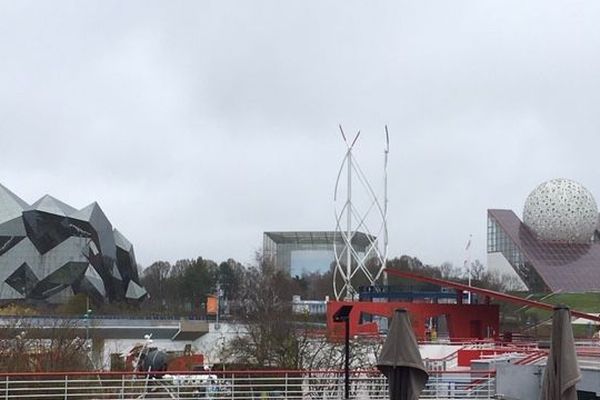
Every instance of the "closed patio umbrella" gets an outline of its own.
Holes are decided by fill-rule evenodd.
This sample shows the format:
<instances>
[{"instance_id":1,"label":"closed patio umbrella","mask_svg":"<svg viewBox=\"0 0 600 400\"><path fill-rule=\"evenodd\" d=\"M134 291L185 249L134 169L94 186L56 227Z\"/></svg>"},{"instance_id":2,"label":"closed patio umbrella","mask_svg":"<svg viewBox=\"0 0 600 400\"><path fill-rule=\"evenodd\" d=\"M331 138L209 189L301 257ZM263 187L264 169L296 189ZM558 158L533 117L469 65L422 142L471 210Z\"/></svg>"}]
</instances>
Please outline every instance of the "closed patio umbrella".
<instances>
[{"instance_id":1,"label":"closed patio umbrella","mask_svg":"<svg viewBox=\"0 0 600 400\"><path fill-rule=\"evenodd\" d=\"M577 400L576 384L581 378L581 374L578 366L571 321L570 308L560 305L554 308L552 327L552 335L549 355L544 373L541 391L540 400Z\"/></svg>"},{"instance_id":2,"label":"closed patio umbrella","mask_svg":"<svg viewBox=\"0 0 600 400\"><path fill-rule=\"evenodd\" d=\"M396 309L392 320L390 329L380 355L377 367L388 378L390 400L418 400L420 394L428 380L428 375L423 364L416 339L413 332L409 318L408 313L405 309Z\"/></svg>"}]
</instances>

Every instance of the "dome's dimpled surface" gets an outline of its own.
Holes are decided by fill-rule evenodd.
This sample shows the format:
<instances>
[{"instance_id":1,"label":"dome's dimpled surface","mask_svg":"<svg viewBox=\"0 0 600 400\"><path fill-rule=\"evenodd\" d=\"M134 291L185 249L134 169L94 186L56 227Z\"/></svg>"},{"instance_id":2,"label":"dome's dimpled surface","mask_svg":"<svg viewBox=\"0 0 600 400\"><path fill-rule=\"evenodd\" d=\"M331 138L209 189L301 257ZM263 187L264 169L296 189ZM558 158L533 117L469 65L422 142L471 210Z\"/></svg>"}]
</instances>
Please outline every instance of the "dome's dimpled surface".
<instances>
[{"instance_id":1,"label":"dome's dimpled surface","mask_svg":"<svg viewBox=\"0 0 600 400\"><path fill-rule=\"evenodd\" d=\"M526 200L523 213L523 221L541 240L585 243L589 243L598 224L598 210L596 202L591 193L584 187L578 183L567 179L554 179L543 183L531 192Z\"/></svg>"}]
</instances>

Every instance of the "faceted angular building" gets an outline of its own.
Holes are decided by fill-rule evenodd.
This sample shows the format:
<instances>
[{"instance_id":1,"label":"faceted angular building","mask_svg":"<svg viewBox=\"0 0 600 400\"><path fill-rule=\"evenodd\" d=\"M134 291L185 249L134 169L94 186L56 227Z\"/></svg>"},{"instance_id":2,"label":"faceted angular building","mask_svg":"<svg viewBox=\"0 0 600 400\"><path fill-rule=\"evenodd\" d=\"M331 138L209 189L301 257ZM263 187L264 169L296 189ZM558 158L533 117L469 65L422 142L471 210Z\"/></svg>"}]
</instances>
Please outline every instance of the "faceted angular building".
<instances>
[{"instance_id":1,"label":"faceted angular building","mask_svg":"<svg viewBox=\"0 0 600 400\"><path fill-rule=\"evenodd\" d=\"M487 251L488 255L488 267L503 270L512 267L531 292L579 292L600 291L600 246L598 226L598 209L593 196L587 189L575 182L565 179L554 179L538 186L528 197L525 203L522 222L512 210L488 209Z\"/></svg>"},{"instance_id":2,"label":"faceted angular building","mask_svg":"<svg viewBox=\"0 0 600 400\"><path fill-rule=\"evenodd\" d=\"M44 301L52 303L65 303L73 294L84 293L100 301L113 302L144 299L147 293L140 283L132 244L118 231L113 227L97 203L93 203L82 209L78 210L48 195L30 205L0 184L0 301L24 299Z\"/></svg>"}]
</instances>

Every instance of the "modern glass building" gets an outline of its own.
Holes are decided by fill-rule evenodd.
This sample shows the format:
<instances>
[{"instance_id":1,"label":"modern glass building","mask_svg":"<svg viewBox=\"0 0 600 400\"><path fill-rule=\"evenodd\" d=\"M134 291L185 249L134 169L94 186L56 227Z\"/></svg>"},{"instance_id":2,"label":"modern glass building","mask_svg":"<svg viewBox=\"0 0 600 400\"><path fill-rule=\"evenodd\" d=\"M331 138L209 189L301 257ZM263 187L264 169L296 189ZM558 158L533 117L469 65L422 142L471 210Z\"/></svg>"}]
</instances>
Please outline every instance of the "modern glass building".
<instances>
[{"instance_id":1,"label":"modern glass building","mask_svg":"<svg viewBox=\"0 0 600 400\"><path fill-rule=\"evenodd\" d=\"M79 210L47 195L30 205L0 184L0 300L36 300L54 303L65 303L73 294L84 293L101 301L142 300L147 294L139 280L133 246L122 234L113 227L97 203L93 203Z\"/></svg>"},{"instance_id":2,"label":"modern glass building","mask_svg":"<svg viewBox=\"0 0 600 400\"><path fill-rule=\"evenodd\" d=\"M331 263L335 261L334 250L334 241L338 252L344 251L344 243L342 237L334 231L282 231L278 232L263 232L263 255L278 267L293 275L301 275L307 264L314 264L310 271L317 271L321 272L328 271ZM376 237L368 235L362 232L354 232L352 239L352 248L360 255L366 257L366 261L372 258L376 258L376 253L369 250L376 241Z\"/></svg>"},{"instance_id":3,"label":"modern glass building","mask_svg":"<svg viewBox=\"0 0 600 400\"><path fill-rule=\"evenodd\" d=\"M487 216L487 240L488 268L503 270L508 266L514 270L529 289L534 292L579 292L600 291L600 243L598 239L597 221L598 215L595 203L588 193L580 194L581 187L573 187L573 181L555 180L541 185L529 197L524 210L526 222L521 221L512 210L498 209L489 209ZM549 192L549 196L541 196L545 191Z\"/></svg>"}]
</instances>

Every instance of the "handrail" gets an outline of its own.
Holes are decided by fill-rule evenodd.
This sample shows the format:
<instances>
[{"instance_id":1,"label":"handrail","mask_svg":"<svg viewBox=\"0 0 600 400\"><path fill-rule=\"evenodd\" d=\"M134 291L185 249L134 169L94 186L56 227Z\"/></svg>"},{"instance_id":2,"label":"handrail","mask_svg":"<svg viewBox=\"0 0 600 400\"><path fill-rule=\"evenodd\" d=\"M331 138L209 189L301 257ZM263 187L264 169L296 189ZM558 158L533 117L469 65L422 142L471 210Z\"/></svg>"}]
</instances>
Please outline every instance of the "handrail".
<instances>
[{"instance_id":1,"label":"handrail","mask_svg":"<svg viewBox=\"0 0 600 400\"><path fill-rule=\"evenodd\" d=\"M14 399L86 399L90 400L109 399L131 399L154 398L193 399L198 398L248 400L267 398L293 399L333 400L342 398L344 387L343 373L333 374L285 374L277 377L267 376L258 377L249 375L245 376L232 374L215 378L211 372L208 378L176 375L157 377L91 376L44 379L13 377L6 377L0 381L0 398ZM476 371L473 375L432 375L421 394L420 399L468 399L489 400L495 398L495 376ZM374 376L364 373L352 378L350 388L351 398L359 398L363 400L389 400L389 391L387 379L381 374Z\"/></svg>"},{"instance_id":2,"label":"handrail","mask_svg":"<svg viewBox=\"0 0 600 400\"><path fill-rule=\"evenodd\" d=\"M330 370L213 370L191 371L151 371L147 372L133 371L83 371L29 372L0 372L0 378L9 377L34 377L79 376L137 376L176 375L229 375L233 374L238 375L279 375L294 374L298 375L307 374L344 374L344 369L334 369ZM462 375L474 374L495 376L495 370L469 370L447 371L434 371L432 370L427 372L431 375L457 374ZM350 370L351 375L369 374L382 375L378 369L365 369L363 370Z\"/></svg>"}]
</instances>

